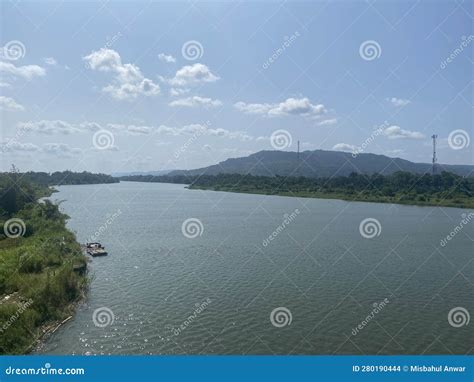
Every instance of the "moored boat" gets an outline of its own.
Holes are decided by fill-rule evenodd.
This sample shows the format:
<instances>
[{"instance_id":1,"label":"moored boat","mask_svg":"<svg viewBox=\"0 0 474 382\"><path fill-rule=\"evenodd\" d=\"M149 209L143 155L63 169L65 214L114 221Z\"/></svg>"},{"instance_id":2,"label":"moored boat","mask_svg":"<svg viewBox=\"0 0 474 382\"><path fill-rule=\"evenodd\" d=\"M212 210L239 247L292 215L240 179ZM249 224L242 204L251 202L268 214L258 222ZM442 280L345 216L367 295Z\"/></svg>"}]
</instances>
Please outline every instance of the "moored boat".
<instances>
[{"instance_id":1,"label":"moored boat","mask_svg":"<svg viewBox=\"0 0 474 382\"><path fill-rule=\"evenodd\" d=\"M104 256L108 254L104 247L99 243L97 242L94 242L90 243L86 243L85 245L85 249L86 253L93 257L102 256Z\"/></svg>"}]
</instances>

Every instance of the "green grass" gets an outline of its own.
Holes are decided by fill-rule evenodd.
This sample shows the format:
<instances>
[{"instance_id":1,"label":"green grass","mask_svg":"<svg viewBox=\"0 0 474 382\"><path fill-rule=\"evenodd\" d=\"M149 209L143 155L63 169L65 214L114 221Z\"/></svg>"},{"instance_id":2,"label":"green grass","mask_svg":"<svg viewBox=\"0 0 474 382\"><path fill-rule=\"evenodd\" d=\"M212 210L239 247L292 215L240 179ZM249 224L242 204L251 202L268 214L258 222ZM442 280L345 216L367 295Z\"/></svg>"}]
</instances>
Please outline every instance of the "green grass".
<instances>
[{"instance_id":1,"label":"green grass","mask_svg":"<svg viewBox=\"0 0 474 382\"><path fill-rule=\"evenodd\" d=\"M82 297L88 282L85 272L86 259L73 233L66 228L66 216L59 211L57 206L47 201L41 203L33 201L38 197L50 194L51 190L45 187L26 187L22 184L16 187L10 187L5 183L0 183L1 198L8 194L8 202L2 199L3 210L0 209L0 224L2 228L7 220L13 217L24 221L26 229L23 236L12 238L6 236L3 229L0 232L0 354L22 354L29 351L43 333L42 329L68 317L74 311L74 303ZM19 201L26 194L29 198Z\"/></svg>"}]
</instances>

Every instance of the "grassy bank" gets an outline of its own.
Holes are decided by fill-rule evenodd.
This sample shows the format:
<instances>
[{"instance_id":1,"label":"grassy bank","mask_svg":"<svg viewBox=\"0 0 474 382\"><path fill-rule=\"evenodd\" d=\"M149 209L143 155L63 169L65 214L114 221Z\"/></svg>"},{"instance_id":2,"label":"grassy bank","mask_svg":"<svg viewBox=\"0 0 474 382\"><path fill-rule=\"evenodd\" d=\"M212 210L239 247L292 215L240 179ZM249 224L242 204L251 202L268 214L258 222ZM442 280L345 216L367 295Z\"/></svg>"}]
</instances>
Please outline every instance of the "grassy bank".
<instances>
[{"instance_id":1,"label":"grassy bank","mask_svg":"<svg viewBox=\"0 0 474 382\"><path fill-rule=\"evenodd\" d=\"M86 268L86 260L73 233L66 228L67 215L61 214L57 206L48 201L38 202L38 198L50 195L52 191L46 186L31 182L17 173L0 174L0 177L0 354L20 354L28 352L36 342L44 333L45 329L55 326L73 312L75 302L81 298L87 285Z\"/></svg>"},{"instance_id":2,"label":"grassy bank","mask_svg":"<svg viewBox=\"0 0 474 382\"><path fill-rule=\"evenodd\" d=\"M300 191L293 192L287 191L278 191L255 189L247 189L236 187L219 187L190 185L188 189L195 189L228 192L253 194L308 198L331 199L350 201L381 203L388 203L406 205L429 206L438 206L462 208L474 208L474 200L467 198L459 199L454 202L447 200L442 200L437 198L433 198L426 200L416 200L416 198L408 198L403 195L391 197L382 196L360 195L347 194L335 192L331 193Z\"/></svg>"}]
</instances>

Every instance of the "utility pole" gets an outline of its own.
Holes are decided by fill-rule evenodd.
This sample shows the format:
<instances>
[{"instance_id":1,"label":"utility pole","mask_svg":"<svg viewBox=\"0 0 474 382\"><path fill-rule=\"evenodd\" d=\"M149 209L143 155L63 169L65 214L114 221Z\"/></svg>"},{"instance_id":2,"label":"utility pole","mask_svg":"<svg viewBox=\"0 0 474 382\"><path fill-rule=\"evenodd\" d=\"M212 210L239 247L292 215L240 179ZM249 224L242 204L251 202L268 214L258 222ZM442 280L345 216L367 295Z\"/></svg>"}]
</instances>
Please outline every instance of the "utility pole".
<instances>
[{"instance_id":1,"label":"utility pole","mask_svg":"<svg viewBox=\"0 0 474 382\"><path fill-rule=\"evenodd\" d=\"M299 163L300 155L300 142L298 139L297 144L297 159Z\"/></svg>"},{"instance_id":2,"label":"utility pole","mask_svg":"<svg viewBox=\"0 0 474 382\"><path fill-rule=\"evenodd\" d=\"M436 171L436 164L437 160L436 153L436 147L437 139L438 135L435 134L431 136L433 143L433 149L432 166L432 175L435 175Z\"/></svg>"}]
</instances>

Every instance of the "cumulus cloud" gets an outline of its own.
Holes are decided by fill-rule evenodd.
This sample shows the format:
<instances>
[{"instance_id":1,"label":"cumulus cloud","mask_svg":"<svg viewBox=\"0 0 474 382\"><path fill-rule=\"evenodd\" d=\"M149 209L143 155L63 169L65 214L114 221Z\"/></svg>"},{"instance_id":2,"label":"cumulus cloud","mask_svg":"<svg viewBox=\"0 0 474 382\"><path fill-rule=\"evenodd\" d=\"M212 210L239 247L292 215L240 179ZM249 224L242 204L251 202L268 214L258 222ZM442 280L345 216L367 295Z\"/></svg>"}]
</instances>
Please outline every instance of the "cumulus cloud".
<instances>
[{"instance_id":1,"label":"cumulus cloud","mask_svg":"<svg viewBox=\"0 0 474 382\"><path fill-rule=\"evenodd\" d=\"M335 150L340 151L344 151L353 152L358 148L355 146L350 144L344 143L339 143L335 145L334 145L332 149Z\"/></svg>"},{"instance_id":2,"label":"cumulus cloud","mask_svg":"<svg viewBox=\"0 0 474 382\"><path fill-rule=\"evenodd\" d=\"M384 134L390 139L422 139L426 137L420 132L415 131L405 130L398 126L390 126L384 130Z\"/></svg>"},{"instance_id":3,"label":"cumulus cloud","mask_svg":"<svg viewBox=\"0 0 474 382\"><path fill-rule=\"evenodd\" d=\"M160 53L158 56L159 60L163 62L170 63L174 63L176 62L176 58L171 55L163 54L165 53Z\"/></svg>"},{"instance_id":4,"label":"cumulus cloud","mask_svg":"<svg viewBox=\"0 0 474 382\"><path fill-rule=\"evenodd\" d=\"M238 110L248 114L256 114L270 116L283 116L294 115L306 117L317 117L323 114L327 111L323 104L312 104L309 99L305 97L306 98L289 98L280 103L252 103L238 102L233 106Z\"/></svg>"},{"instance_id":5,"label":"cumulus cloud","mask_svg":"<svg viewBox=\"0 0 474 382\"><path fill-rule=\"evenodd\" d=\"M220 79L219 77L213 74L209 68L205 65L200 63L185 66L178 70L173 78L168 79L164 78L160 78L164 81L175 87L183 87L205 83L210 82L214 82Z\"/></svg>"},{"instance_id":6,"label":"cumulus cloud","mask_svg":"<svg viewBox=\"0 0 474 382\"><path fill-rule=\"evenodd\" d=\"M210 108L215 107L222 106L222 102L220 100L197 96L185 98L175 100L169 103L170 106L194 107L199 107Z\"/></svg>"},{"instance_id":7,"label":"cumulus cloud","mask_svg":"<svg viewBox=\"0 0 474 382\"><path fill-rule=\"evenodd\" d=\"M135 99L139 96L153 96L160 93L160 86L149 79L144 77L138 66L129 63L123 64L120 56L116 51L111 49L102 48L98 51L94 51L87 56L83 57L90 69L105 72L113 73L114 77L113 82L102 89L104 92L108 93L114 98L120 100L131 100Z\"/></svg>"},{"instance_id":8,"label":"cumulus cloud","mask_svg":"<svg viewBox=\"0 0 474 382\"><path fill-rule=\"evenodd\" d=\"M33 121L25 122L20 122L18 125L19 128L24 130L29 131L45 134L57 134L55 133L69 134L80 131L80 129L66 122L59 120L43 120L34 122Z\"/></svg>"},{"instance_id":9,"label":"cumulus cloud","mask_svg":"<svg viewBox=\"0 0 474 382\"><path fill-rule=\"evenodd\" d=\"M1 110L10 111L23 111L25 110L23 106L19 104L12 98L7 97L3 96L0 96L0 108Z\"/></svg>"},{"instance_id":10,"label":"cumulus cloud","mask_svg":"<svg viewBox=\"0 0 474 382\"><path fill-rule=\"evenodd\" d=\"M396 107L402 107L408 105L411 101L407 99L404 99L393 97L389 98L386 99L386 100Z\"/></svg>"},{"instance_id":11,"label":"cumulus cloud","mask_svg":"<svg viewBox=\"0 0 474 382\"><path fill-rule=\"evenodd\" d=\"M35 77L41 77L46 74L46 70L38 65L34 65L16 66L12 63L0 62L0 73L4 73L6 77L7 76L14 78L21 78L27 80L31 80Z\"/></svg>"}]
</instances>

